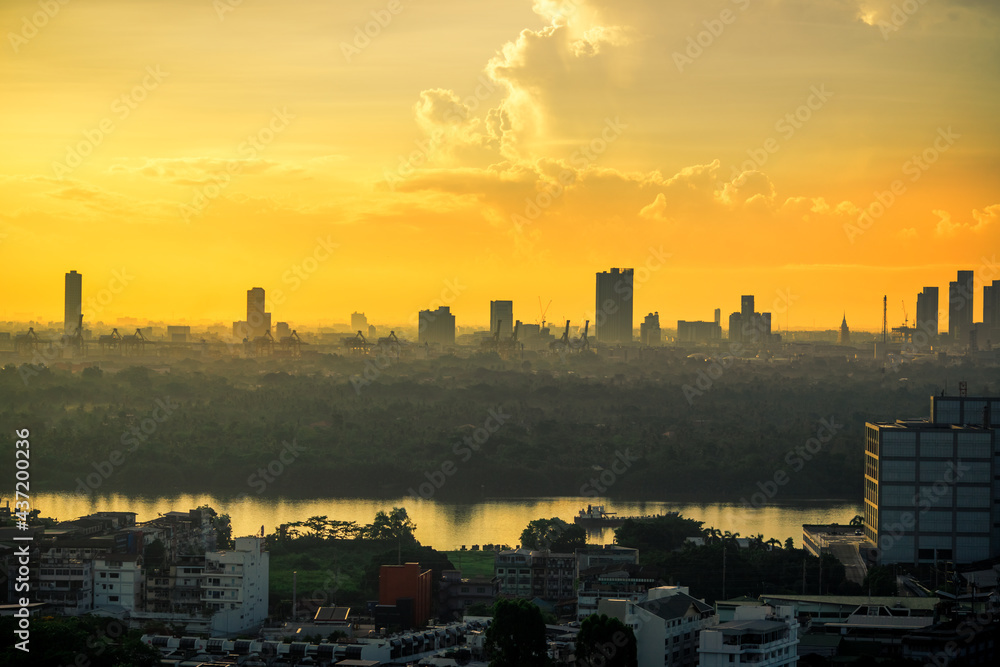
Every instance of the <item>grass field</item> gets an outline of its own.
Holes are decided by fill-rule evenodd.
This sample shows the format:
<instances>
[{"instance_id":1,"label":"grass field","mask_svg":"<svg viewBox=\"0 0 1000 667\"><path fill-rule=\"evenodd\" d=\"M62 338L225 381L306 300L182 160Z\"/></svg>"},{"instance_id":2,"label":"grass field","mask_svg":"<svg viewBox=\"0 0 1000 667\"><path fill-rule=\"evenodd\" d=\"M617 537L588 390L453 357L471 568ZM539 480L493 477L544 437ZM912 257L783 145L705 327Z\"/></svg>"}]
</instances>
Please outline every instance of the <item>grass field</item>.
<instances>
[{"instance_id":1,"label":"grass field","mask_svg":"<svg viewBox=\"0 0 1000 667\"><path fill-rule=\"evenodd\" d=\"M492 576L494 573L495 553L491 551L486 552L480 551L447 551L448 558L462 573L462 577L487 576Z\"/></svg>"}]
</instances>

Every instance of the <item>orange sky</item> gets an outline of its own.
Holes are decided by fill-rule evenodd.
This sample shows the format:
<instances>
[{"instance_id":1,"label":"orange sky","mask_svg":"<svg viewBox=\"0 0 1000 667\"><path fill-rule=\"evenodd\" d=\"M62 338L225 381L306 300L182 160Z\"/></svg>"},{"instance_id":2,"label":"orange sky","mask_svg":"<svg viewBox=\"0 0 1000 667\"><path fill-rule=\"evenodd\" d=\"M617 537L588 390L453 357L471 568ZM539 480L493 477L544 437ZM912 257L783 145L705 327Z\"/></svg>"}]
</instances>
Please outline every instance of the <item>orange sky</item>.
<instances>
[{"instance_id":1,"label":"orange sky","mask_svg":"<svg viewBox=\"0 0 1000 667\"><path fill-rule=\"evenodd\" d=\"M704 2L581 0L378 0L367 2L247 0L92 0L64 4L14 0L0 4L2 98L0 132L0 320L61 320L63 274L72 268L84 274L84 303L113 286L122 288L84 315L90 322L126 316L175 321L241 319L248 287L262 286L275 296L273 318L299 324L347 320L352 310L364 310L373 322L404 322L436 301L448 302L461 325L486 324L490 299L514 299L516 318L538 321L538 298L552 302L549 320L593 318L595 272L615 266L651 269L636 294L635 317L657 310L664 325L738 310L740 294L752 293L780 326L833 328L845 310L852 329L881 328L881 295L888 294L890 325L915 314L915 295L925 284L941 287L942 326L947 316L947 283L959 268L976 270L978 280L1000 280L1000 6L973 0L712 0ZM974 318L981 319L981 281L977 287Z\"/></svg>"}]
</instances>

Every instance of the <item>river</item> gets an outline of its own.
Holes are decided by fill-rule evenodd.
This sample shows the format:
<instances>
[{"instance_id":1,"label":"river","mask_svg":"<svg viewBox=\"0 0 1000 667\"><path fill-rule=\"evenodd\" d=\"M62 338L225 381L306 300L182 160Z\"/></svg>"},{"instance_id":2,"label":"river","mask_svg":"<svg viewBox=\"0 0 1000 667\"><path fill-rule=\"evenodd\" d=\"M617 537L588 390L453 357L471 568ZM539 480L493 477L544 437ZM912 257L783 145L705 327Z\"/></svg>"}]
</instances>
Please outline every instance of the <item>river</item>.
<instances>
[{"instance_id":1,"label":"river","mask_svg":"<svg viewBox=\"0 0 1000 667\"><path fill-rule=\"evenodd\" d=\"M230 499L209 495L185 494L167 497L147 497L118 495L86 496L69 493L42 493L33 495L32 504L43 515L67 521L97 511L136 511L138 522L147 521L169 511L183 511L205 505L231 516L234 536L259 534L262 526L270 534L280 524L322 515L330 519L371 523L377 511L403 506L417 527L416 536L421 543L443 550L493 543L515 545L528 522L538 518L559 517L569 522L587 504L605 504L607 511L625 515L655 514L678 510L682 516L705 522L705 526L746 536L761 533L766 539L774 537L782 541L791 536L801 547L803 523L847 523L862 510L861 504L841 501L806 501L748 509L738 504L720 503L621 502L591 497L555 497L487 500L469 504L448 503L407 497L385 500L350 498L323 498L303 499L257 498ZM613 542L613 530L603 529L589 533L588 541L597 544Z\"/></svg>"}]
</instances>

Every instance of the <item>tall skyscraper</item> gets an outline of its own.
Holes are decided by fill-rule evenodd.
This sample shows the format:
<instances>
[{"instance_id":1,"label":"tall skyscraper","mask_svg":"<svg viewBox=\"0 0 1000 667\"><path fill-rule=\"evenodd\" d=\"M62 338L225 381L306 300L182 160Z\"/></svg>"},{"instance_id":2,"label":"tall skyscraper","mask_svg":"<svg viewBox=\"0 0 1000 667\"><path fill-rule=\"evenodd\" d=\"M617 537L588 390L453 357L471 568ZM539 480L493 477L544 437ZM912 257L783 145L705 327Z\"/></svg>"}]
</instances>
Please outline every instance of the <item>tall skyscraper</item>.
<instances>
[{"instance_id":1,"label":"tall skyscraper","mask_svg":"<svg viewBox=\"0 0 1000 667\"><path fill-rule=\"evenodd\" d=\"M509 300L504 301L490 301L490 334L496 334L499 321L499 330L501 337L508 338L512 336L513 328L513 302Z\"/></svg>"},{"instance_id":2,"label":"tall skyscraper","mask_svg":"<svg viewBox=\"0 0 1000 667\"><path fill-rule=\"evenodd\" d=\"M949 335L954 342L963 346L969 344L972 330L974 297L974 271L958 271L957 280L949 283Z\"/></svg>"},{"instance_id":3,"label":"tall skyscraper","mask_svg":"<svg viewBox=\"0 0 1000 667\"><path fill-rule=\"evenodd\" d=\"M1000 346L1000 280L993 280L991 285L985 285L983 289L983 322L986 339L990 342L993 347Z\"/></svg>"},{"instance_id":4,"label":"tall skyscraper","mask_svg":"<svg viewBox=\"0 0 1000 667\"><path fill-rule=\"evenodd\" d=\"M842 323L840 327L840 331L838 335L838 344L846 345L850 343L850 333L848 325L846 321L846 311L843 316Z\"/></svg>"},{"instance_id":5,"label":"tall skyscraper","mask_svg":"<svg viewBox=\"0 0 1000 667\"><path fill-rule=\"evenodd\" d=\"M939 307L939 291L938 287L928 287L923 287L923 291L917 295L916 328L925 332L930 336L937 336L939 329L938 319Z\"/></svg>"},{"instance_id":6,"label":"tall skyscraper","mask_svg":"<svg viewBox=\"0 0 1000 667\"><path fill-rule=\"evenodd\" d=\"M753 295L741 295L741 310L740 312L744 322L749 322L752 318L755 312L755 300Z\"/></svg>"},{"instance_id":7,"label":"tall skyscraper","mask_svg":"<svg viewBox=\"0 0 1000 667\"><path fill-rule=\"evenodd\" d=\"M606 272L596 273L596 302L595 337L599 342L609 344L623 344L632 342L633 305L634 288L633 269L623 269L613 268Z\"/></svg>"},{"instance_id":8,"label":"tall skyscraper","mask_svg":"<svg viewBox=\"0 0 1000 667\"><path fill-rule=\"evenodd\" d=\"M67 335L73 335L79 325L82 312L82 275L73 270L65 274L64 315L64 333Z\"/></svg>"},{"instance_id":9,"label":"tall skyscraper","mask_svg":"<svg viewBox=\"0 0 1000 667\"><path fill-rule=\"evenodd\" d=\"M259 287L255 287L247 291L247 329L251 338L262 336L271 330L271 314L265 311L265 290Z\"/></svg>"}]
</instances>

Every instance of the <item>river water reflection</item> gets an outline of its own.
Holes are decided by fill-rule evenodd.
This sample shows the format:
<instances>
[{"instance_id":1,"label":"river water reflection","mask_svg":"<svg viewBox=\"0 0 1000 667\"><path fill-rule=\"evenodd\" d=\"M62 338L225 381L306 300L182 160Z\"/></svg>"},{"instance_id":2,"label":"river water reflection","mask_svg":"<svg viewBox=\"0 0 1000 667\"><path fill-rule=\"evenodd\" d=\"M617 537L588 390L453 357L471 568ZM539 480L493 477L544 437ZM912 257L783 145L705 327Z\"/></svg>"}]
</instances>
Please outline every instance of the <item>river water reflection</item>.
<instances>
[{"instance_id":1,"label":"river water reflection","mask_svg":"<svg viewBox=\"0 0 1000 667\"><path fill-rule=\"evenodd\" d=\"M782 540L792 536L797 546L801 546L802 524L807 523L847 523L861 511L861 504L841 501L809 501L750 509L733 503L628 502L586 497L553 497L485 500L468 504L440 502L407 497L395 499L332 498L292 499L261 497L238 499L192 494L157 497L126 496L122 495L84 496L71 493L41 494L33 495L33 506L41 510L42 515L68 520L96 511L134 511L139 521L147 521L169 511L185 511L205 504L231 516L234 536L259 534L262 526L270 534L280 524L322 515L332 519L369 524L377 511L403 505L417 526L416 535L419 542L442 550L491 543L517 545L522 530L532 519L558 517L568 521L589 504L605 504L607 511L623 515L642 515L679 511L683 516L701 521L722 531L736 532L743 536L760 534ZM591 532L588 539L592 543L611 543L614 530L605 529Z\"/></svg>"}]
</instances>

